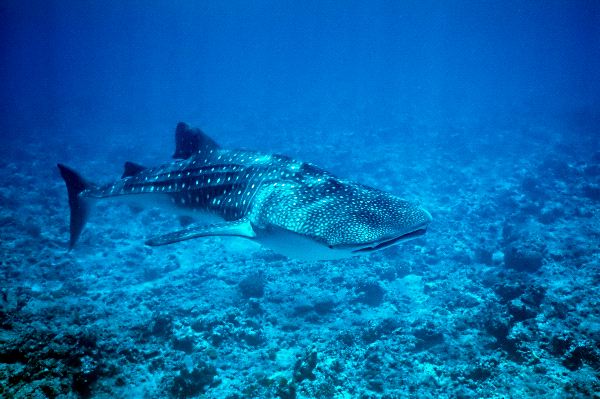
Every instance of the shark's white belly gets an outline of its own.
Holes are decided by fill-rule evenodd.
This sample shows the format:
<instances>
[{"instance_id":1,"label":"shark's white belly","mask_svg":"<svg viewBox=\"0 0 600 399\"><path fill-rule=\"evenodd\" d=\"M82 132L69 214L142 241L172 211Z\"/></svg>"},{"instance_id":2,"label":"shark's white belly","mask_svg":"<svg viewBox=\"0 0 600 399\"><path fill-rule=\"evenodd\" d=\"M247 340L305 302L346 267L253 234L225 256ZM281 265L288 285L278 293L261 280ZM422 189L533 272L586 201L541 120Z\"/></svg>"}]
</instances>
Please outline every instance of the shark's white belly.
<instances>
[{"instance_id":1,"label":"shark's white belly","mask_svg":"<svg viewBox=\"0 0 600 399\"><path fill-rule=\"evenodd\" d=\"M257 236L250 239L266 248L292 259L298 259L308 261L345 259L354 255L348 250L332 249L310 238L284 229L276 228L260 229L253 226ZM150 207L157 207L176 215L193 217L195 223L213 223L222 222L223 219L214 214L198 209L181 207L175 202L173 196L162 194L142 194L140 195L126 195L110 198L115 200L135 206Z\"/></svg>"},{"instance_id":2,"label":"shark's white belly","mask_svg":"<svg viewBox=\"0 0 600 399\"><path fill-rule=\"evenodd\" d=\"M351 257L355 255L349 250L332 249L327 246L307 237L287 230L279 229L267 229L263 230L255 228L257 235L254 240L266 248L270 249L289 258L310 261L343 259Z\"/></svg>"}]
</instances>

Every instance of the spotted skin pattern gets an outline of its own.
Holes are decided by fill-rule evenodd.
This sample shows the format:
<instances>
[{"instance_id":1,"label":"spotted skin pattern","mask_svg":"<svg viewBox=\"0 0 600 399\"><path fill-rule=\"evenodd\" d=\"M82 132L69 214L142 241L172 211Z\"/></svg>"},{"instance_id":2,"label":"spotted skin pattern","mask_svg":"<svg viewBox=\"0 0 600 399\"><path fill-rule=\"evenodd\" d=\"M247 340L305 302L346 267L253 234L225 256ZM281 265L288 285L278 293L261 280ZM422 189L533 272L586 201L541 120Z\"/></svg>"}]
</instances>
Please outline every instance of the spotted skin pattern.
<instances>
[{"instance_id":1,"label":"spotted skin pattern","mask_svg":"<svg viewBox=\"0 0 600 399\"><path fill-rule=\"evenodd\" d=\"M429 213L420 207L385 192L353 182L338 178L310 163L301 162L285 156L264 154L258 152L227 150L214 145L206 145L198 148L185 159L178 160L161 166L143 169L114 183L102 186L89 186L79 194L80 198L98 199L126 197L160 196L167 199L179 209L193 213L212 215L227 222L247 220L251 229L259 236L269 233L285 232L309 240L329 249L340 249L352 252L368 252L397 242L404 235L408 236L415 232L424 233L431 219Z\"/></svg>"}]
</instances>

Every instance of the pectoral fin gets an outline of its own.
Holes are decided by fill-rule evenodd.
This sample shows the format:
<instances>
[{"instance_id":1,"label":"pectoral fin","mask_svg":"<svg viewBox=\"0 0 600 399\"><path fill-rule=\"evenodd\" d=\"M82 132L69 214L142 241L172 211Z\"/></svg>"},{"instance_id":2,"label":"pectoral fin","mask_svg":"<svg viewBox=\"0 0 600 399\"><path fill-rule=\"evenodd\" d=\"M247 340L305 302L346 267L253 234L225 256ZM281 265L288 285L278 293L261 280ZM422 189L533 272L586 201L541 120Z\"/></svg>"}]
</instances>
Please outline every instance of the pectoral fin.
<instances>
[{"instance_id":1,"label":"pectoral fin","mask_svg":"<svg viewBox=\"0 0 600 399\"><path fill-rule=\"evenodd\" d=\"M241 219L234 221L202 226L193 226L189 228L151 238L146 241L146 245L153 246L159 246L187 240L201 237L216 236L233 236L247 238L251 239L257 237L248 219Z\"/></svg>"}]
</instances>

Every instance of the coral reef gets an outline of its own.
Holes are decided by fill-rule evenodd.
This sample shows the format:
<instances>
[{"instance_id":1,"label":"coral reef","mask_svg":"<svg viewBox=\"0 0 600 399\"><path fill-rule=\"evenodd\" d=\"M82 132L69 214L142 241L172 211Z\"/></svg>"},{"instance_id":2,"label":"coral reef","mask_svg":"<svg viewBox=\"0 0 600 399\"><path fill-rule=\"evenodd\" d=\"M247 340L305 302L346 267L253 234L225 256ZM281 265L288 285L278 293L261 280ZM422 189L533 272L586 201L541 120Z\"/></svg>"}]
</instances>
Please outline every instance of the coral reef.
<instances>
[{"instance_id":1,"label":"coral reef","mask_svg":"<svg viewBox=\"0 0 600 399\"><path fill-rule=\"evenodd\" d=\"M371 128L316 137L306 132L301 141L317 143L309 149L274 121L269 128L288 144L287 152L320 164L334 172L424 202L435 218L426 236L368 256L328 262L302 262L282 257L237 238L205 238L157 248L143 246L144 238L156 231L168 231L190 222L156 210L101 203L74 251L66 252L68 204L64 188L53 166L57 152L73 165L88 165L90 175L110 179L103 171L118 160L131 158L119 141L86 153L47 138L45 143L14 142L20 152L7 152L0 159L4 172L0 177L0 361L0 396L15 398L137 397L160 398L348 398L593 397L600 392L600 309L598 305L600 222L597 213L600 182L600 155L585 135L573 144L565 133L528 119L522 123L539 131L542 139L512 131L505 135L477 121L457 128L452 140L438 127L425 120L380 131ZM388 138L417 129L410 146ZM157 155L164 149L149 147Z\"/></svg>"}]
</instances>

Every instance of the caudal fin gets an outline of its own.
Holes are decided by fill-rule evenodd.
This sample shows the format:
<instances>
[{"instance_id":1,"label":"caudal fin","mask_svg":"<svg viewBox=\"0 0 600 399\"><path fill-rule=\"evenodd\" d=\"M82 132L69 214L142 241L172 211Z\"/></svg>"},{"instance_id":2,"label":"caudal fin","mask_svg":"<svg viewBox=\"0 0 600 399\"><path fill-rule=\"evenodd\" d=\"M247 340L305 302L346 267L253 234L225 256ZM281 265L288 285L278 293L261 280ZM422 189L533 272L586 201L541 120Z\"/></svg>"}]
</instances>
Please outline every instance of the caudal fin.
<instances>
[{"instance_id":1,"label":"caudal fin","mask_svg":"<svg viewBox=\"0 0 600 399\"><path fill-rule=\"evenodd\" d=\"M70 210L70 230L69 251L73 248L79 237L86 223L89 211L89 204L87 200L79 195L87 189L92 187L92 185L83 179L78 173L62 164L57 164L61 175L64 180L67 187Z\"/></svg>"}]
</instances>

